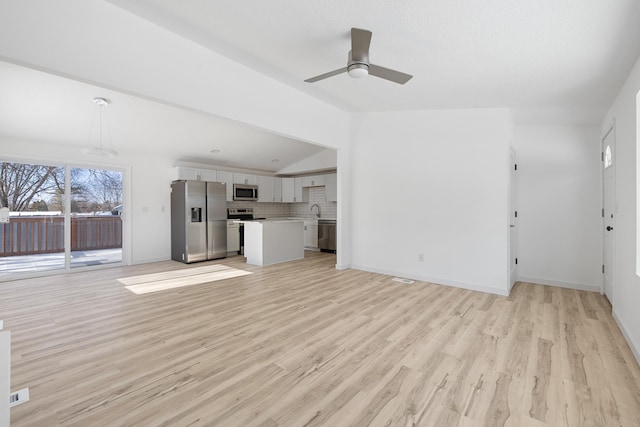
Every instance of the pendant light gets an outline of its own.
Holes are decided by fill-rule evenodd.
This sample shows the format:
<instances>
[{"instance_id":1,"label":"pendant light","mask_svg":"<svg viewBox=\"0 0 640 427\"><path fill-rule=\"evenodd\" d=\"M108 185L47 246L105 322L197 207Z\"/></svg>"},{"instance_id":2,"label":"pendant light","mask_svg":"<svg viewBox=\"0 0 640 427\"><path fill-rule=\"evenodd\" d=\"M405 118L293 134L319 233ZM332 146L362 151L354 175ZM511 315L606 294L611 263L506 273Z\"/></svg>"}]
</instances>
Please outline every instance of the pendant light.
<instances>
[{"instance_id":1,"label":"pendant light","mask_svg":"<svg viewBox=\"0 0 640 427\"><path fill-rule=\"evenodd\" d=\"M108 126L106 107L111 104L111 101L106 98L100 97L95 97L92 101L95 105L90 130L89 140L91 140L95 118L98 114L98 132L97 139L98 143L97 146L90 146L82 150L84 154L104 157L113 158L118 156L118 152L112 148L111 138ZM107 139L110 147L106 148L103 145L103 136L106 132ZM105 122L103 126L103 121Z\"/></svg>"}]
</instances>

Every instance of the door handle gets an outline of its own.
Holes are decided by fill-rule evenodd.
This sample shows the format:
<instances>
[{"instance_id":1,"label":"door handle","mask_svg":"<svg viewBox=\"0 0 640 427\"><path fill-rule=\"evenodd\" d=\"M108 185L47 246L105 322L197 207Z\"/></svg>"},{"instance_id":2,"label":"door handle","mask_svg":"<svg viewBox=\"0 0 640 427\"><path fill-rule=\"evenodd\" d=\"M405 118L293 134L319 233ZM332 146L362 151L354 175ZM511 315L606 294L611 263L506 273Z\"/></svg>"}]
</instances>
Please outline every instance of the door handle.
<instances>
[{"instance_id":1,"label":"door handle","mask_svg":"<svg viewBox=\"0 0 640 427\"><path fill-rule=\"evenodd\" d=\"M613 229L613 227L609 226L607 226L606 229L608 231L612 231Z\"/></svg>"},{"instance_id":2,"label":"door handle","mask_svg":"<svg viewBox=\"0 0 640 427\"><path fill-rule=\"evenodd\" d=\"M514 228L516 226L514 225L510 225L510 228Z\"/></svg>"}]
</instances>

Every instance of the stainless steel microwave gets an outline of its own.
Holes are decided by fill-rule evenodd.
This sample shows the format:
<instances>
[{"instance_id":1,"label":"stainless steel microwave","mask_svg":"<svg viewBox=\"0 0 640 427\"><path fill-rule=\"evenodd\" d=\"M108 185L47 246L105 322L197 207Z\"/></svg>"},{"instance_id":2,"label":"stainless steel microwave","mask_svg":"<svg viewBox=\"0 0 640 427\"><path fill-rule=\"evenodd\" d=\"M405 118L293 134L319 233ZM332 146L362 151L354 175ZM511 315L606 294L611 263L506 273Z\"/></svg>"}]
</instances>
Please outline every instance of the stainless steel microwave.
<instances>
[{"instance_id":1,"label":"stainless steel microwave","mask_svg":"<svg viewBox=\"0 0 640 427\"><path fill-rule=\"evenodd\" d=\"M258 201L258 186L254 185L234 184L233 187L233 201Z\"/></svg>"}]
</instances>

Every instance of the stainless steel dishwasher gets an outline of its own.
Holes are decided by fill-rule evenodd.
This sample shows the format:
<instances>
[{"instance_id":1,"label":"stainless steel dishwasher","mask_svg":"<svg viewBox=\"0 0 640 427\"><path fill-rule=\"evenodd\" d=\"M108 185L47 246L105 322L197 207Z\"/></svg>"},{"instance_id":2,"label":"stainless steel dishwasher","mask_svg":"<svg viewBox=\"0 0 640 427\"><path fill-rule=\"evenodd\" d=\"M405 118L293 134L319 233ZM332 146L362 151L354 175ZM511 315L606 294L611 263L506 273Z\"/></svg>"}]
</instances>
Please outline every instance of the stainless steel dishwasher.
<instances>
[{"instance_id":1,"label":"stainless steel dishwasher","mask_svg":"<svg viewBox=\"0 0 640 427\"><path fill-rule=\"evenodd\" d=\"M318 246L321 251L333 252L334 254L336 251L336 221L334 220L318 219Z\"/></svg>"}]
</instances>

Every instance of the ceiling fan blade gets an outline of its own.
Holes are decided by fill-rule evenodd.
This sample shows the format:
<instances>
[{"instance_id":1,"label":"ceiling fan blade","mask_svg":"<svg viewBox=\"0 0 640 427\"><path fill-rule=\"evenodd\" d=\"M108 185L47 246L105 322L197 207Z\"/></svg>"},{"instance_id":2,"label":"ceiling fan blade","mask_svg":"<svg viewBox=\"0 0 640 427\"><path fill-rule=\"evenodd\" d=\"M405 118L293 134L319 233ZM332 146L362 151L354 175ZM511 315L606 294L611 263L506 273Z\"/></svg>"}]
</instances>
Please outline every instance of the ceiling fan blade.
<instances>
[{"instance_id":1,"label":"ceiling fan blade","mask_svg":"<svg viewBox=\"0 0 640 427\"><path fill-rule=\"evenodd\" d=\"M359 62L368 63L369 51L370 44L372 35L371 31L355 28L351 28L351 40L352 44L351 55L351 59L355 62Z\"/></svg>"},{"instance_id":2,"label":"ceiling fan blade","mask_svg":"<svg viewBox=\"0 0 640 427\"><path fill-rule=\"evenodd\" d=\"M322 74L305 80L305 82L311 83L315 82L343 73L347 72L347 67L344 67L339 69Z\"/></svg>"},{"instance_id":3,"label":"ceiling fan blade","mask_svg":"<svg viewBox=\"0 0 640 427\"><path fill-rule=\"evenodd\" d=\"M374 76L388 80L400 84L404 84L410 80L414 76L394 70L372 64L369 64L369 74Z\"/></svg>"}]
</instances>

